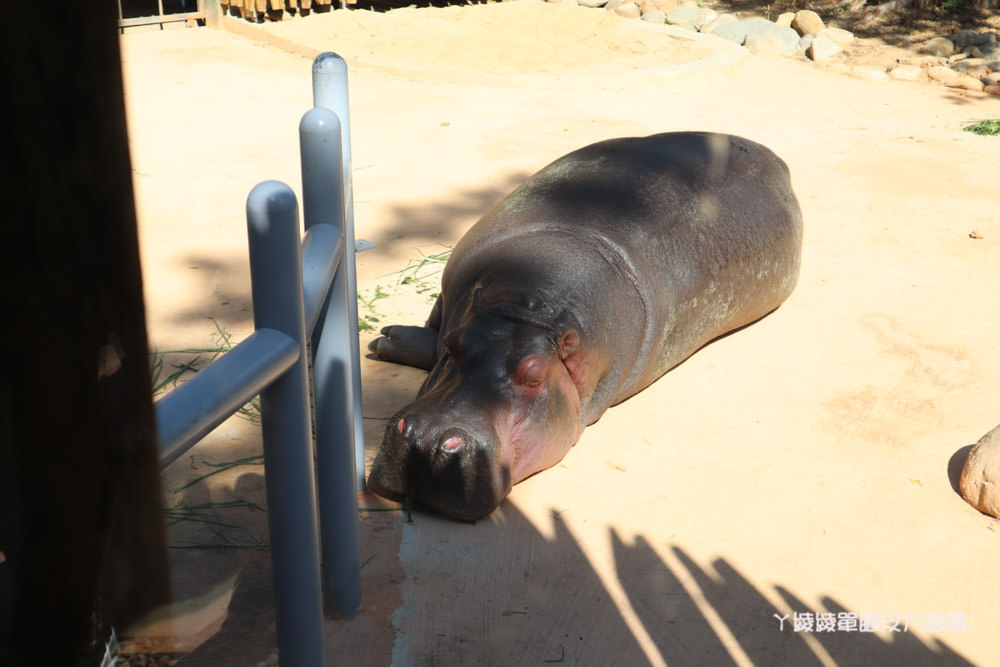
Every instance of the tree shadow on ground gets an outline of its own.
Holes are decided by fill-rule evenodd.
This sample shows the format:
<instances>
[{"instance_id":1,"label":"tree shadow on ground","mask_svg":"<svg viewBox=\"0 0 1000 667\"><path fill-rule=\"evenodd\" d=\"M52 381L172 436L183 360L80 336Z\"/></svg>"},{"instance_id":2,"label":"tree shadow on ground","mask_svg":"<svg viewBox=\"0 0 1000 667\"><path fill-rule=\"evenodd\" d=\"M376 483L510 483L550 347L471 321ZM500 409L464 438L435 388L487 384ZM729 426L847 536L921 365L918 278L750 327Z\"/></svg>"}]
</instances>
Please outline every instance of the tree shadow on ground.
<instances>
[{"instance_id":1,"label":"tree shadow on ground","mask_svg":"<svg viewBox=\"0 0 1000 667\"><path fill-rule=\"evenodd\" d=\"M673 566L641 535L628 544L613 528L609 534L620 593L609 590L576 537L557 512L550 513L550 530L540 530L509 499L491 516L474 524L462 524L419 512L409 515L398 511L361 513L364 611L353 620L326 620L327 656L330 665L346 655L356 665L409 664L594 664L612 655L616 664L638 665L662 662L672 665L792 664L905 664L972 665L932 633L918 636L912 629L891 633L891 639L857 629L807 630L798 627L789 611L799 617L860 618L831 596L822 598L823 609L813 609L785 587L774 588L788 609L782 612L730 562L720 557L703 568L681 546L669 545ZM240 578L220 632L182 659L180 665L256 664L273 654L275 637L268 553L260 550L185 550L173 560L190 590L201 590L235 572ZM232 493L248 499L263 495L263 485L256 472L241 476ZM630 619L614 600L623 593L634 614ZM202 498L192 487L191 500ZM253 530L267 532L261 522Z\"/></svg>"}]
</instances>

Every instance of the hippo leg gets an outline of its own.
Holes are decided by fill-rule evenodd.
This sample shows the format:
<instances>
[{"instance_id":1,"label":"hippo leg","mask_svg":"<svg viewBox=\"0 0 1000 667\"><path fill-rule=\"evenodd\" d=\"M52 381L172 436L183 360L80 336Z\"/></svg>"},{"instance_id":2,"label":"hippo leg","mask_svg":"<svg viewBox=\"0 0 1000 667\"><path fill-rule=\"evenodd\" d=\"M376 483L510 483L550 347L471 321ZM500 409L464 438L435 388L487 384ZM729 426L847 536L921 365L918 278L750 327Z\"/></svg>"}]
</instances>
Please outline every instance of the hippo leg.
<instances>
[{"instance_id":1,"label":"hippo leg","mask_svg":"<svg viewBox=\"0 0 1000 667\"><path fill-rule=\"evenodd\" d=\"M427 370L431 370L436 362L440 319L440 298L435 303L427 323L424 327L396 325L384 327L381 331L382 336L369 343L369 349L379 359Z\"/></svg>"}]
</instances>

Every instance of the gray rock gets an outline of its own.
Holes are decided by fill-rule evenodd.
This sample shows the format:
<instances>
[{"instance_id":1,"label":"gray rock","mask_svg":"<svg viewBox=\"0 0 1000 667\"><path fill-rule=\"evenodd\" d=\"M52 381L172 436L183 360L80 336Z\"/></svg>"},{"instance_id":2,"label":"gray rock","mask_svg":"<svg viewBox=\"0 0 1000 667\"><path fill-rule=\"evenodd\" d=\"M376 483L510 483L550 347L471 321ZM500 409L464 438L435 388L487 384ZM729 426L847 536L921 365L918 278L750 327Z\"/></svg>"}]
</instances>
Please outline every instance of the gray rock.
<instances>
[{"instance_id":1,"label":"gray rock","mask_svg":"<svg viewBox=\"0 0 1000 667\"><path fill-rule=\"evenodd\" d=\"M814 62L826 62L838 56L843 50L841 47L824 35L820 34L813 38L812 43L808 51L808 55Z\"/></svg>"},{"instance_id":2,"label":"gray rock","mask_svg":"<svg viewBox=\"0 0 1000 667\"><path fill-rule=\"evenodd\" d=\"M986 84L982 91L991 95L1000 97L1000 84Z\"/></svg>"},{"instance_id":3,"label":"gray rock","mask_svg":"<svg viewBox=\"0 0 1000 667\"><path fill-rule=\"evenodd\" d=\"M931 79L939 82L946 83L957 78L960 75L952 69L942 65L928 67L927 74Z\"/></svg>"},{"instance_id":4,"label":"gray rock","mask_svg":"<svg viewBox=\"0 0 1000 667\"><path fill-rule=\"evenodd\" d=\"M608 0L604 6L604 9L608 11L612 11L618 7L624 4L626 0Z\"/></svg>"},{"instance_id":5,"label":"gray rock","mask_svg":"<svg viewBox=\"0 0 1000 667\"><path fill-rule=\"evenodd\" d=\"M755 30L748 33L744 46L752 53L756 55L777 56L787 57L801 53L799 44L800 36L794 29L773 25L768 29Z\"/></svg>"},{"instance_id":6,"label":"gray rock","mask_svg":"<svg viewBox=\"0 0 1000 667\"><path fill-rule=\"evenodd\" d=\"M641 14L641 20L643 21L655 24L664 24L666 21L666 14L660 10L654 10Z\"/></svg>"},{"instance_id":7,"label":"gray rock","mask_svg":"<svg viewBox=\"0 0 1000 667\"><path fill-rule=\"evenodd\" d=\"M944 84L949 87L978 92L982 91L985 85L979 78L965 74L957 74L955 78L944 81Z\"/></svg>"},{"instance_id":8,"label":"gray rock","mask_svg":"<svg viewBox=\"0 0 1000 667\"><path fill-rule=\"evenodd\" d=\"M953 68L958 72L972 76L980 77L990 74L990 69L982 58L969 58L956 64Z\"/></svg>"},{"instance_id":9,"label":"gray rock","mask_svg":"<svg viewBox=\"0 0 1000 667\"><path fill-rule=\"evenodd\" d=\"M996 33L989 32L981 33L970 29L966 29L947 37L954 45L956 49L963 49L968 46L979 45L989 43L996 43L997 40Z\"/></svg>"},{"instance_id":10,"label":"gray rock","mask_svg":"<svg viewBox=\"0 0 1000 667\"><path fill-rule=\"evenodd\" d=\"M980 78L985 84L990 85L1000 85L1000 72L993 72Z\"/></svg>"},{"instance_id":11,"label":"gray rock","mask_svg":"<svg viewBox=\"0 0 1000 667\"><path fill-rule=\"evenodd\" d=\"M635 19L640 18L641 14L639 6L634 2L626 2L619 5L612 10L617 14L625 18Z\"/></svg>"},{"instance_id":12,"label":"gray rock","mask_svg":"<svg viewBox=\"0 0 1000 667\"><path fill-rule=\"evenodd\" d=\"M991 59L1000 57L1000 44L991 42L985 44L977 45L972 48L971 55L977 58Z\"/></svg>"},{"instance_id":13,"label":"gray rock","mask_svg":"<svg viewBox=\"0 0 1000 667\"><path fill-rule=\"evenodd\" d=\"M822 18L816 12L809 10L800 10L795 13L790 26L794 29L801 35L811 34L815 36L825 28Z\"/></svg>"},{"instance_id":14,"label":"gray rock","mask_svg":"<svg viewBox=\"0 0 1000 667\"><path fill-rule=\"evenodd\" d=\"M854 34L846 30L838 28L824 28L820 33L843 48L847 47L853 42L855 38Z\"/></svg>"},{"instance_id":15,"label":"gray rock","mask_svg":"<svg viewBox=\"0 0 1000 667\"><path fill-rule=\"evenodd\" d=\"M960 476L959 489L962 496L969 504L984 513L1000 518L1000 426L997 426L980 439L970 452Z\"/></svg>"},{"instance_id":16,"label":"gray rock","mask_svg":"<svg viewBox=\"0 0 1000 667\"><path fill-rule=\"evenodd\" d=\"M745 43L746 38L749 33L753 31L767 30L774 25L771 21L761 18L751 18L718 27L714 30L712 34L729 40L741 45Z\"/></svg>"},{"instance_id":17,"label":"gray rock","mask_svg":"<svg viewBox=\"0 0 1000 667\"><path fill-rule=\"evenodd\" d=\"M701 29L701 33L711 34L720 26L736 23L740 20L735 15L728 13L724 13L719 15L706 24Z\"/></svg>"},{"instance_id":18,"label":"gray rock","mask_svg":"<svg viewBox=\"0 0 1000 667\"><path fill-rule=\"evenodd\" d=\"M955 44L950 39L942 37L935 37L925 43L922 49L923 52L934 56L943 57L949 57L955 50Z\"/></svg>"},{"instance_id":19,"label":"gray rock","mask_svg":"<svg viewBox=\"0 0 1000 667\"><path fill-rule=\"evenodd\" d=\"M990 72L996 72L1000 71L1000 59L995 60L991 60L986 62L987 67L992 71Z\"/></svg>"},{"instance_id":20,"label":"gray rock","mask_svg":"<svg viewBox=\"0 0 1000 667\"><path fill-rule=\"evenodd\" d=\"M713 19L717 16L716 12L710 9L701 7L691 3L686 3L676 7L667 13L667 21L671 24L684 28L696 31Z\"/></svg>"},{"instance_id":21,"label":"gray rock","mask_svg":"<svg viewBox=\"0 0 1000 667\"><path fill-rule=\"evenodd\" d=\"M607 2L607 0L578 0L578 5L592 8L596 8L604 6Z\"/></svg>"}]
</instances>

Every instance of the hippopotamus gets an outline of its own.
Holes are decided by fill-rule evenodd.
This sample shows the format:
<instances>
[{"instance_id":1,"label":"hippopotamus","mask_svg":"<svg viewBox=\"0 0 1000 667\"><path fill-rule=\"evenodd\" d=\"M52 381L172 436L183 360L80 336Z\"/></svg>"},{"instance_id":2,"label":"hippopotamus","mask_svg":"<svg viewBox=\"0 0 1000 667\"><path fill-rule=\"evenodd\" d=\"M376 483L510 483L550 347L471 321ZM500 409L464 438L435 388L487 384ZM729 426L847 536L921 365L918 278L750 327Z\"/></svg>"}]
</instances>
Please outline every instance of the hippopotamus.
<instances>
[{"instance_id":1,"label":"hippopotamus","mask_svg":"<svg viewBox=\"0 0 1000 667\"><path fill-rule=\"evenodd\" d=\"M680 132L600 141L553 161L498 203L464 235L453 249L442 275L441 290L425 326L387 326L369 347L376 358L429 370L415 400L390 419L368 479L368 489L391 500L406 500L459 520L473 521L495 510L515 484L558 463L581 436L609 408L633 396L710 341L761 318L778 307L794 289L800 268L802 220L786 164L768 148L740 137L706 132Z\"/></svg>"}]
</instances>

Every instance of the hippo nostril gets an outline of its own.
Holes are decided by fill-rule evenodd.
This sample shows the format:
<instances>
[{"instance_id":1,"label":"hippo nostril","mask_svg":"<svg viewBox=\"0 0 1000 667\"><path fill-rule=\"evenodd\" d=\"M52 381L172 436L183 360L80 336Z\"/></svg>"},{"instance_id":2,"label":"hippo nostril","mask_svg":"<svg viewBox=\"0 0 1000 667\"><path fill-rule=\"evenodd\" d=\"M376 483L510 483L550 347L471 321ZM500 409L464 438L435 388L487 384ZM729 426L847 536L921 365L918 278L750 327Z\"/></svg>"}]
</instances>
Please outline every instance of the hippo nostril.
<instances>
[{"instance_id":1,"label":"hippo nostril","mask_svg":"<svg viewBox=\"0 0 1000 667\"><path fill-rule=\"evenodd\" d=\"M439 447L440 451L446 454L453 454L463 449L468 441L468 435L459 429L449 429L441 435L439 442Z\"/></svg>"},{"instance_id":2,"label":"hippo nostril","mask_svg":"<svg viewBox=\"0 0 1000 667\"><path fill-rule=\"evenodd\" d=\"M455 451L463 445L463 439L457 436L453 436L442 443L442 446L445 451Z\"/></svg>"}]
</instances>

